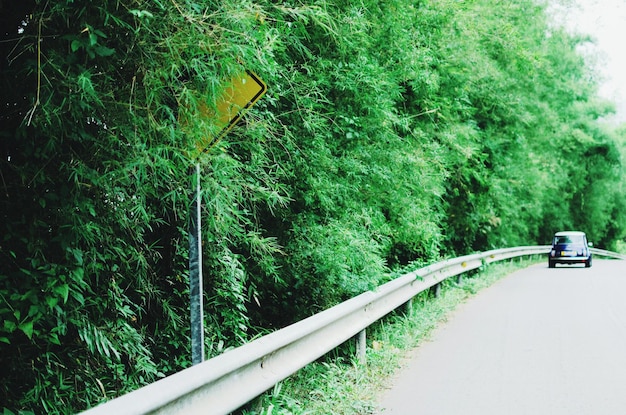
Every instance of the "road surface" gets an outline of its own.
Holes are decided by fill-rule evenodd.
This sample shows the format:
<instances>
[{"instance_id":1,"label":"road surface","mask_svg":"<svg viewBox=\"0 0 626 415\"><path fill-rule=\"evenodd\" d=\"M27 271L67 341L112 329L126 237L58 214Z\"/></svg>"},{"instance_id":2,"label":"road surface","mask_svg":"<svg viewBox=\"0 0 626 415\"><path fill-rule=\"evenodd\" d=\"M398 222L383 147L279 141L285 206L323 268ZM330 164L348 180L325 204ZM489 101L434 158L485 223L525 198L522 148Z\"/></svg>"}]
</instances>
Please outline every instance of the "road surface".
<instances>
[{"instance_id":1,"label":"road surface","mask_svg":"<svg viewBox=\"0 0 626 415\"><path fill-rule=\"evenodd\" d=\"M519 415L578 415L609 415L626 414L626 261L594 259L593 268L557 265L557 269L548 269L547 262L515 273L484 290L457 309L447 322L433 332L432 338L413 351L413 356L380 399L379 415Z\"/></svg>"}]
</instances>

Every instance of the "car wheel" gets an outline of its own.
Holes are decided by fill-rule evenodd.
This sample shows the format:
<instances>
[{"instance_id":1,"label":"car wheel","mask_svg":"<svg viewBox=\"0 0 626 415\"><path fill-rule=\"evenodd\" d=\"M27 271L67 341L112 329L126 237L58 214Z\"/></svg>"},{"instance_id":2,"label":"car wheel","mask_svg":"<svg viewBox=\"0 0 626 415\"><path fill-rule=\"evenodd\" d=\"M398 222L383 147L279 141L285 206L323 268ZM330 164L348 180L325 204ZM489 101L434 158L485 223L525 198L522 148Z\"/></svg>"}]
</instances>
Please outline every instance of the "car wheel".
<instances>
[{"instance_id":1,"label":"car wheel","mask_svg":"<svg viewBox=\"0 0 626 415\"><path fill-rule=\"evenodd\" d=\"M550 260L549 261L549 268L555 268L555 262Z\"/></svg>"},{"instance_id":2,"label":"car wheel","mask_svg":"<svg viewBox=\"0 0 626 415\"><path fill-rule=\"evenodd\" d=\"M588 268L590 268L592 265L592 261L590 257L585 263L585 267Z\"/></svg>"}]
</instances>

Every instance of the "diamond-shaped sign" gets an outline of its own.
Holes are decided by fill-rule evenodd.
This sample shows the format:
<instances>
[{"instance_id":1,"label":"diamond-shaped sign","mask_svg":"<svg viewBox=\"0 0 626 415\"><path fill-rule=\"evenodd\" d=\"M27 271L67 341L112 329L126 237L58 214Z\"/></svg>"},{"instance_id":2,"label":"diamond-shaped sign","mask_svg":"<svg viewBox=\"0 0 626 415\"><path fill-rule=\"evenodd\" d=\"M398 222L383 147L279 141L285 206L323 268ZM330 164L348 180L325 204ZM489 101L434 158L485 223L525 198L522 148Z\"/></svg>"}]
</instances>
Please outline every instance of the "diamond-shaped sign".
<instances>
[{"instance_id":1,"label":"diamond-shaped sign","mask_svg":"<svg viewBox=\"0 0 626 415\"><path fill-rule=\"evenodd\" d=\"M232 127L236 124L252 105L258 101L263 96L267 90L267 86L257 75L247 70L236 75L228 82L216 101L215 110L209 108L201 105L200 109L202 116L212 118L216 127L217 134L205 137L197 143L198 154L208 151L212 147L229 132Z\"/></svg>"}]
</instances>

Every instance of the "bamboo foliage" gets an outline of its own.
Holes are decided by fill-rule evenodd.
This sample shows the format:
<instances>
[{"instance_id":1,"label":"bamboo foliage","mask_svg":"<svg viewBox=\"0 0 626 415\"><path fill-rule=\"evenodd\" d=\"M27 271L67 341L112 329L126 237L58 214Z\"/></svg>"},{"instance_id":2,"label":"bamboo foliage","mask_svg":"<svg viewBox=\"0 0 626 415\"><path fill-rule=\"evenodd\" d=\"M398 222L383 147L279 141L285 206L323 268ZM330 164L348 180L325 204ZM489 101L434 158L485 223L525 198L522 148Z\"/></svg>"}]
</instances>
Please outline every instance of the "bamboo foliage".
<instances>
[{"instance_id":1,"label":"bamboo foliage","mask_svg":"<svg viewBox=\"0 0 626 415\"><path fill-rule=\"evenodd\" d=\"M596 81L576 49L586 39L574 37L549 24L543 7L531 1L283 0L54 1L29 0L14 7L0 1L2 27L9 27L1 40L2 62L0 191L0 353L3 369L0 400L9 412L74 413L190 365L187 229L192 188L188 168L198 161L201 165L206 344L210 357L268 330L283 326L380 284L394 271L477 250L544 243L553 231L566 228L585 229L597 246L609 247L624 236L623 129L613 129L598 121L613 108L598 98ZM268 92L225 138L196 160L190 157L198 142L215 133L216 124L199 109L214 107L226 80L245 69L255 71L269 87Z\"/></svg>"}]
</instances>

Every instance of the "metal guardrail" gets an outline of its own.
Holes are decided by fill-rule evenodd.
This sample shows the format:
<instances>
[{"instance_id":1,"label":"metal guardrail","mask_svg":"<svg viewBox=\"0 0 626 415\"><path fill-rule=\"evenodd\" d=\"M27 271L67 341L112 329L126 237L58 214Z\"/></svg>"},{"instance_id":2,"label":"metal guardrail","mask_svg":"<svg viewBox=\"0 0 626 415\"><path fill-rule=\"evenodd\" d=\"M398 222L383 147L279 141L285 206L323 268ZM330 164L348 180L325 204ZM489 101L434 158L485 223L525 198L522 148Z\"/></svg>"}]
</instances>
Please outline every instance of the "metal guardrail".
<instances>
[{"instance_id":1,"label":"metal guardrail","mask_svg":"<svg viewBox=\"0 0 626 415\"><path fill-rule=\"evenodd\" d=\"M617 259L626 260L626 255L610 251L594 248L590 248L591 253L594 255L610 258Z\"/></svg>"},{"instance_id":2,"label":"metal guardrail","mask_svg":"<svg viewBox=\"0 0 626 415\"><path fill-rule=\"evenodd\" d=\"M191 367L82 413L88 415L204 414L228 414L258 396L295 372L365 330L370 325L397 308L410 301L413 297L448 278L478 268L484 264L516 257L547 254L551 246L527 246L489 251L447 260L411 272L329 309L204 362ZM598 255L626 259L624 255L593 249L593 253Z\"/></svg>"}]
</instances>

